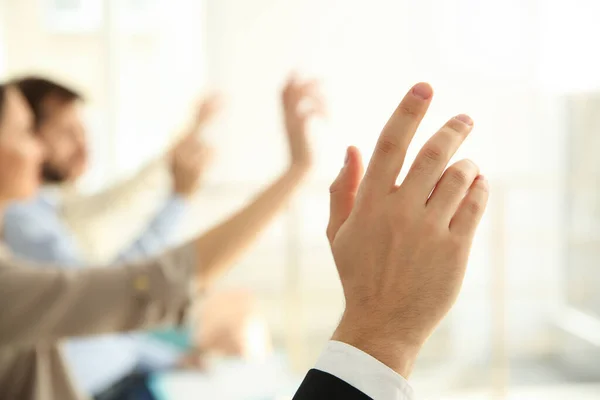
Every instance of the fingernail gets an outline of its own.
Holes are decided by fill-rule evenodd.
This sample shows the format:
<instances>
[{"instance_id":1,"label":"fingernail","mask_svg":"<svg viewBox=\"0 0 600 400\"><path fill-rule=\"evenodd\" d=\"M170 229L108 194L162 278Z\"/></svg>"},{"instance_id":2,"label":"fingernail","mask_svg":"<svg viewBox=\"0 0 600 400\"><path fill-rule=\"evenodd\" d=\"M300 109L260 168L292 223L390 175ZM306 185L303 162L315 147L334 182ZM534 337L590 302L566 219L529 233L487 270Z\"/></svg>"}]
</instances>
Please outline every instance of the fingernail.
<instances>
[{"instance_id":1,"label":"fingernail","mask_svg":"<svg viewBox=\"0 0 600 400\"><path fill-rule=\"evenodd\" d=\"M412 91L413 95L421 99L425 100L429 99L432 95L433 91L430 85L426 83L421 82L412 87Z\"/></svg>"},{"instance_id":2,"label":"fingernail","mask_svg":"<svg viewBox=\"0 0 600 400\"><path fill-rule=\"evenodd\" d=\"M344 165L345 167L348 163L349 159L349 149L348 147L345 154Z\"/></svg>"},{"instance_id":3,"label":"fingernail","mask_svg":"<svg viewBox=\"0 0 600 400\"><path fill-rule=\"evenodd\" d=\"M474 125L473 124L473 121L468 115L464 114L460 114L454 117L456 119L470 126Z\"/></svg>"}]
</instances>

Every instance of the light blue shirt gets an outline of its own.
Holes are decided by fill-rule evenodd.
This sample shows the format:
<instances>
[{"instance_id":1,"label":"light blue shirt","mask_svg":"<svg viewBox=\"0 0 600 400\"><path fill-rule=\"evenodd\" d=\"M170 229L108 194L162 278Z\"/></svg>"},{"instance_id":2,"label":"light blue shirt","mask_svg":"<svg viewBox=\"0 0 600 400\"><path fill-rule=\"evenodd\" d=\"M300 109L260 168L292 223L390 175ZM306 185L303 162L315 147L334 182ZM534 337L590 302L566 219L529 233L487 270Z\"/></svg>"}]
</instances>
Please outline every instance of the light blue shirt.
<instances>
[{"instance_id":1,"label":"light blue shirt","mask_svg":"<svg viewBox=\"0 0 600 400\"><path fill-rule=\"evenodd\" d=\"M98 394L140 366L152 369L161 369L171 365L180 357L180 349L157 340L147 334L130 334L107 335L69 340L65 345L65 355L76 383L88 394ZM32 201L12 205L8 208L4 218L4 240L15 256L26 260L56 264L66 268L80 268L87 266L72 235L59 216L59 202L49 191L43 192ZM116 262L129 261L157 254L172 244L175 228L182 218L185 208L185 200L175 195L170 197L141 235L128 247L117 256Z\"/></svg>"}]
</instances>

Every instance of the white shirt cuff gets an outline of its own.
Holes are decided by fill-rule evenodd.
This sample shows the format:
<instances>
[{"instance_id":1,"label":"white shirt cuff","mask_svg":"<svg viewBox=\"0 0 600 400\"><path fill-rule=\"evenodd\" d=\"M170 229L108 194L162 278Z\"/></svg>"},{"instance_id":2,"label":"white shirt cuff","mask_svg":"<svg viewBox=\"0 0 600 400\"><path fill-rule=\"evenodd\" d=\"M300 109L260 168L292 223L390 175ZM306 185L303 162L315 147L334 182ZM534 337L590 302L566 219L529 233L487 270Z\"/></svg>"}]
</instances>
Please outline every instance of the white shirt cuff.
<instances>
[{"instance_id":1,"label":"white shirt cuff","mask_svg":"<svg viewBox=\"0 0 600 400\"><path fill-rule=\"evenodd\" d=\"M350 345L337 341L330 341L317 362L315 369L331 374L344 381L375 400L414 400L413 390L405 379L387 366L368 354Z\"/></svg>"}]
</instances>

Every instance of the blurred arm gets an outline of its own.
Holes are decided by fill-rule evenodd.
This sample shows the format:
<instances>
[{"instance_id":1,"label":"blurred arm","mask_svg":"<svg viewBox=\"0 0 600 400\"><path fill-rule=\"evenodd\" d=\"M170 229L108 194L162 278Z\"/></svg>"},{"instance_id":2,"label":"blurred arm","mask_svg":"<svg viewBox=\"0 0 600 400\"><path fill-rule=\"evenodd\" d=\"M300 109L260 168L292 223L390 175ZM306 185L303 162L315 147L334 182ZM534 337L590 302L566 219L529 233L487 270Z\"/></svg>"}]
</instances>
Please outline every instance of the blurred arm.
<instances>
[{"instance_id":1,"label":"blurred arm","mask_svg":"<svg viewBox=\"0 0 600 400\"><path fill-rule=\"evenodd\" d=\"M173 243L174 237L187 205L187 199L195 193L210 157L210 153L207 147L195 137L196 131L192 129L192 132L176 145L170 155L171 173L173 180L173 192L166 202L143 232L131 245L121 252L117 258L118 261L126 261L155 254Z\"/></svg>"},{"instance_id":2,"label":"blurred arm","mask_svg":"<svg viewBox=\"0 0 600 400\"><path fill-rule=\"evenodd\" d=\"M223 272L224 268L230 265L257 238L258 234L277 214L287 203L307 173L307 169L303 167L292 165L288 170L267 188L263 191L249 204L224 221L195 240L195 245L202 263L201 272L201 282L206 285L210 283Z\"/></svg>"},{"instance_id":3,"label":"blurred arm","mask_svg":"<svg viewBox=\"0 0 600 400\"><path fill-rule=\"evenodd\" d=\"M59 264L63 267L77 267L82 266L82 258L79 253L77 245L55 214L51 210L41 209L37 204L19 204L9 207L5 213L3 230L5 242L13 255L29 260L44 263L51 262Z\"/></svg>"},{"instance_id":4,"label":"blurred arm","mask_svg":"<svg viewBox=\"0 0 600 400\"><path fill-rule=\"evenodd\" d=\"M199 137L216 114L219 107L218 99L212 95L201 101L195 115L183 138L175 143L173 147L157 160L151 163L133 177L120 183L97 195L72 201L65 205L64 216L67 221L80 235L90 231L89 227L102 226L102 222L125 211L127 215L131 215L130 209L143 202L149 197L154 197L160 184L160 174L170 173L172 188L168 198L136 240L120 252L117 257L117 261L126 261L145 256L153 255L162 249L173 244L174 237L186 207L188 198L194 194L204 173L211 154L208 148Z\"/></svg>"},{"instance_id":5,"label":"blurred arm","mask_svg":"<svg viewBox=\"0 0 600 400\"><path fill-rule=\"evenodd\" d=\"M14 262L1 262L0 267L0 300L3 306L0 312L0 345L13 344L33 345L42 342L53 342L65 337L88 335L148 328L161 324L180 324L185 317L192 293L190 285L198 270L195 248L187 245L150 261L113 268L91 268L72 270L53 268L34 268Z\"/></svg>"},{"instance_id":6,"label":"blurred arm","mask_svg":"<svg viewBox=\"0 0 600 400\"><path fill-rule=\"evenodd\" d=\"M205 147L193 142L198 140L198 136L214 118L220 108L220 103L218 97L213 95L201 100L190 124L186 129L182 140L177 141L175 145L164 154L148 164L134 176L115 185L98 194L72 202L66 207L65 212L71 215L74 219L83 218L87 220L91 218L103 218L115 208L124 203L128 205L144 190L156 186L155 180L160 173L169 170L169 163L173 178L174 188L173 193L186 197L192 192L201 174L203 165L202 158L206 161L207 156ZM198 170L192 170L194 165ZM182 175L181 179L177 178Z\"/></svg>"},{"instance_id":7,"label":"blurred arm","mask_svg":"<svg viewBox=\"0 0 600 400\"><path fill-rule=\"evenodd\" d=\"M116 184L99 193L90 196L82 197L77 196L66 201L63 210L64 218L70 221L80 221L85 220L87 224L92 224L98 220L102 220L109 217L115 213L115 209L119 209L123 207L128 207L146 191L152 188L157 188L160 184L160 175L166 170L166 166L164 158L160 157L147 165L132 177Z\"/></svg>"},{"instance_id":8,"label":"blurred arm","mask_svg":"<svg viewBox=\"0 0 600 400\"><path fill-rule=\"evenodd\" d=\"M167 200L163 206L157 213L153 219L139 237L116 257L116 262L125 262L155 255L172 245L174 241L174 237L181 222L184 214L187 208L187 203L185 199L173 193Z\"/></svg>"},{"instance_id":9,"label":"blurred arm","mask_svg":"<svg viewBox=\"0 0 600 400\"><path fill-rule=\"evenodd\" d=\"M202 262L201 278L204 283L209 284L222 271L224 267L233 262L257 237L257 233L264 228L285 205L304 178L312 166L312 152L308 137L308 125L311 118L324 113L323 102L318 89L318 83L314 81L302 81L293 76L286 84L282 92L282 101L286 132L291 162L286 172L254 199L251 203L217 226L210 230L195 241L196 247Z\"/></svg>"}]
</instances>

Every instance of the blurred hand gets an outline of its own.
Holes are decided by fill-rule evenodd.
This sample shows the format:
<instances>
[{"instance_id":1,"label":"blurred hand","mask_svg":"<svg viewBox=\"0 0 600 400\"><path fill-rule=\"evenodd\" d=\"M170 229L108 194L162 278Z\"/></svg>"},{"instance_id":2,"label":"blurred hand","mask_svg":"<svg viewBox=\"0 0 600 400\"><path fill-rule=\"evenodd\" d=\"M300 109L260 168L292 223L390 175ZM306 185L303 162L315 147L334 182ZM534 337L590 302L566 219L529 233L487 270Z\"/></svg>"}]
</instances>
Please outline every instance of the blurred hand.
<instances>
[{"instance_id":1,"label":"blurred hand","mask_svg":"<svg viewBox=\"0 0 600 400\"><path fill-rule=\"evenodd\" d=\"M171 170L173 181L174 192L185 198L190 197L196 190L208 163L212 157L212 154L208 147L195 137L191 135L182 140L173 150L171 158Z\"/></svg>"},{"instance_id":2,"label":"blurred hand","mask_svg":"<svg viewBox=\"0 0 600 400\"><path fill-rule=\"evenodd\" d=\"M205 354L199 350L191 350L181 358L178 362L176 367L181 369L192 370L205 370L207 367L207 363L205 358Z\"/></svg>"},{"instance_id":3,"label":"blurred hand","mask_svg":"<svg viewBox=\"0 0 600 400\"><path fill-rule=\"evenodd\" d=\"M206 127L214 118L220 109L220 98L214 94L201 101L194 115L191 125L186 135L178 142L170 153L171 160L171 171L173 179L174 192L183 197L189 197L195 192L208 163L212 157L212 153L209 149L202 141L200 137Z\"/></svg>"},{"instance_id":4,"label":"blurred hand","mask_svg":"<svg viewBox=\"0 0 600 400\"><path fill-rule=\"evenodd\" d=\"M422 148L401 185L394 184L405 160L407 148L430 103L433 92L429 85L421 83L415 86L404 98L381 133L364 179L360 154L356 148L349 148L344 166L331 187L331 210L327 233L346 297L346 310L333 338L362 349L407 378L418 352L431 333L453 305L461 287L474 234L487 204L488 186L474 162L461 160L446 169L446 165L472 129L472 122L468 116L460 115L449 120Z\"/></svg>"},{"instance_id":5,"label":"blurred hand","mask_svg":"<svg viewBox=\"0 0 600 400\"><path fill-rule=\"evenodd\" d=\"M287 82L282 93L282 99L286 131L288 136L288 140L291 156L292 165L301 168L309 168L312 164L312 158L310 145L308 139L308 125L311 118L324 114L324 107L323 100L319 92L318 82L314 81L302 81L295 77L291 77Z\"/></svg>"},{"instance_id":6,"label":"blurred hand","mask_svg":"<svg viewBox=\"0 0 600 400\"><path fill-rule=\"evenodd\" d=\"M200 133L211 123L222 109L222 98L217 94L211 94L200 101L193 117L190 131L191 134Z\"/></svg>"},{"instance_id":7,"label":"blurred hand","mask_svg":"<svg viewBox=\"0 0 600 400\"><path fill-rule=\"evenodd\" d=\"M248 358L256 356L263 356L270 351L271 344L267 329L257 310L253 296L248 292L244 291L230 290L213 295L206 300L200 312L197 334L198 347L207 352L216 353L229 356Z\"/></svg>"}]
</instances>

